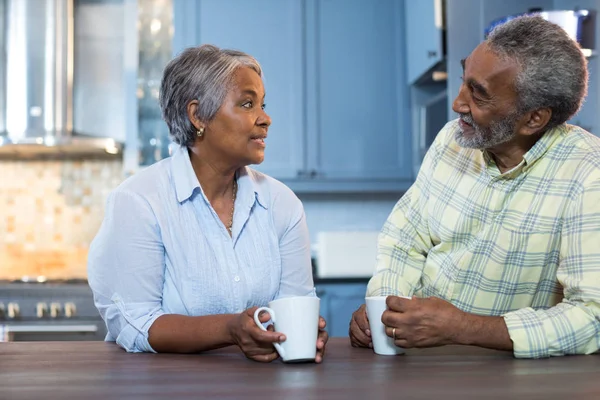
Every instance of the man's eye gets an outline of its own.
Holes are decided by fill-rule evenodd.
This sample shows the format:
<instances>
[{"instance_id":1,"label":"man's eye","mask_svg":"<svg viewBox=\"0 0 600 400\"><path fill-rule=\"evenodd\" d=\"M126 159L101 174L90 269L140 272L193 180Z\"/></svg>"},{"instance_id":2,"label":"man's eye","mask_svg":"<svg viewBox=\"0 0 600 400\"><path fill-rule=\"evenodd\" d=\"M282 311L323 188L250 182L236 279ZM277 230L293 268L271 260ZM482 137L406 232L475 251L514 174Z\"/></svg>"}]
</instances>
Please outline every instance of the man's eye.
<instances>
[{"instance_id":1,"label":"man's eye","mask_svg":"<svg viewBox=\"0 0 600 400\"><path fill-rule=\"evenodd\" d=\"M266 104L262 104L261 108L264 110L266 108Z\"/></svg>"},{"instance_id":2,"label":"man's eye","mask_svg":"<svg viewBox=\"0 0 600 400\"><path fill-rule=\"evenodd\" d=\"M250 101L248 102L247 102L243 104L242 103L242 107L247 108L252 108L252 102Z\"/></svg>"}]
</instances>

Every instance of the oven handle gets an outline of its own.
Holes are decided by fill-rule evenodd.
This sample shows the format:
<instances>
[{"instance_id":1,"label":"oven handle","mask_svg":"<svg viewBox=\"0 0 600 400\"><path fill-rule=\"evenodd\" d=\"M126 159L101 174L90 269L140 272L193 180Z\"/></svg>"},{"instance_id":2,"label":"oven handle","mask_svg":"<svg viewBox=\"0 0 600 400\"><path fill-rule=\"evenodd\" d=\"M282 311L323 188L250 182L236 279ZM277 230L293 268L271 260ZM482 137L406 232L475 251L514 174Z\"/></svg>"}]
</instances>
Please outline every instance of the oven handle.
<instances>
[{"instance_id":1,"label":"oven handle","mask_svg":"<svg viewBox=\"0 0 600 400\"><path fill-rule=\"evenodd\" d=\"M0 325L0 341L11 341L13 334L22 333L96 333L98 329L97 325L93 324L87 325Z\"/></svg>"}]
</instances>

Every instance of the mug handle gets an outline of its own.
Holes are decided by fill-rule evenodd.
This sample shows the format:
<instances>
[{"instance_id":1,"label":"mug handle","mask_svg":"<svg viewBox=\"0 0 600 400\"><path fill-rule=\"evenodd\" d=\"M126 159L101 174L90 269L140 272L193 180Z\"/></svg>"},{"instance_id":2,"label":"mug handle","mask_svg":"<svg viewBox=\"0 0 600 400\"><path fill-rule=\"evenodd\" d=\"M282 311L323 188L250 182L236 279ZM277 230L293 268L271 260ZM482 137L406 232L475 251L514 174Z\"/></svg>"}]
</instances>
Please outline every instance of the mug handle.
<instances>
[{"instance_id":1,"label":"mug handle","mask_svg":"<svg viewBox=\"0 0 600 400\"><path fill-rule=\"evenodd\" d=\"M269 314L271 318L270 320L274 323L276 322L274 309L273 310L268 307L260 307L255 311L254 316L254 320L256 324L262 331L268 331L259 320L259 314L264 311L265 311ZM273 345L281 357L284 358L285 356L285 352L282 346L278 343L273 343Z\"/></svg>"}]
</instances>

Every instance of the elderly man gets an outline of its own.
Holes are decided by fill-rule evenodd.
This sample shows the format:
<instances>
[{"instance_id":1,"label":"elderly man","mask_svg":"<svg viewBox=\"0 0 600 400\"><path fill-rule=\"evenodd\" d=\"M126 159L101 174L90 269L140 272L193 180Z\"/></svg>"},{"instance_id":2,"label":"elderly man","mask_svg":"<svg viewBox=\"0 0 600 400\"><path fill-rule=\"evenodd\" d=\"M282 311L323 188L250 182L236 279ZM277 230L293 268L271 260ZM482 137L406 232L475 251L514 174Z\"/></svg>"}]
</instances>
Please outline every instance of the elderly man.
<instances>
[{"instance_id":1,"label":"elderly man","mask_svg":"<svg viewBox=\"0 0 600 400\"><path fill-rule=\"evenodd\" d=\"M394 207L379 236L377 267L367 289L368 296L387 295L388 310L382 316L388 336L394 337L396 345L404 348L462 344L512 351L515 357L532 358L597 352L600 342L600 139L578 127L564 123L580 109L587 87L587 65L579 47L560 27L537 17L528 16L513 20L499 27L463 61L463 82L452 108L460 117L448 123L439 134L427 154L415 183ZM353 315L350 325L351 342L355 346L372 346L364 304Z\"/></svg>"}]
</instances>

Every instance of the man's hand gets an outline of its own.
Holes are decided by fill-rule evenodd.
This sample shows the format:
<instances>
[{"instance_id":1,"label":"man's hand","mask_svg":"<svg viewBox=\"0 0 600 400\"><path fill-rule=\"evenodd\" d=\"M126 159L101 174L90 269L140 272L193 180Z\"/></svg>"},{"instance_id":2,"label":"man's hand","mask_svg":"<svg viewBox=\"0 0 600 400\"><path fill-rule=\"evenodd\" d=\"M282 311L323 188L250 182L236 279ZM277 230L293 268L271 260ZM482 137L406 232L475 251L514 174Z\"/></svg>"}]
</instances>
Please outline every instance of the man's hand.
<instances>
[{"instance_id":1,"label":"man's hand","mask_svg":"<svg viewBox=\"0 0 600 400\"><path fill-rule=\"evenodd\" d=\"M326 322L324 318L320 316L319 319L318 330L319 330L318 334L317 343L317 352L315 360L316 363L321 363L323 360L325 352L325 347L328 340L328 334L325 330Z\"/></svg>"},{"instance_id":2,"label":"man's hand","mask_svg":"<svg viewBox=\"0 0 600 400\"><path fill-rule=\"evenodd\" d=\"M370 329L366 311L366 305L364 304L359 307L359 309L353 313L349 328L349 335L352 347L372 347L372 342Z\"/></svg>"},{"instance_id":3,"label":"man's hand","mask_svg":"<svg viewBox=\"0 0 600 400\"><path fill-rule=\"evenodd\" d=\"M387 299L388 310L382 314L382 321L386 327L386 334L392 338L395 332L395 345L405 348L413 348L432 347L459 343L459 338L468 315L448 302L438 298L432 297L423 299L415 297L408 299L390 295Z\"/></svg>"}]
</instances>

